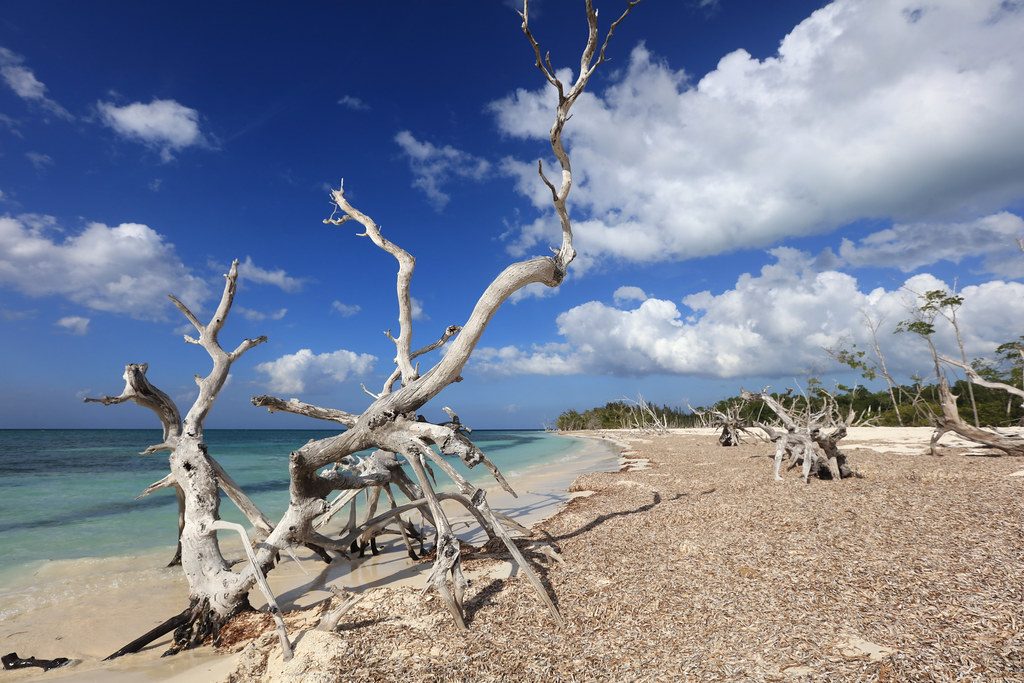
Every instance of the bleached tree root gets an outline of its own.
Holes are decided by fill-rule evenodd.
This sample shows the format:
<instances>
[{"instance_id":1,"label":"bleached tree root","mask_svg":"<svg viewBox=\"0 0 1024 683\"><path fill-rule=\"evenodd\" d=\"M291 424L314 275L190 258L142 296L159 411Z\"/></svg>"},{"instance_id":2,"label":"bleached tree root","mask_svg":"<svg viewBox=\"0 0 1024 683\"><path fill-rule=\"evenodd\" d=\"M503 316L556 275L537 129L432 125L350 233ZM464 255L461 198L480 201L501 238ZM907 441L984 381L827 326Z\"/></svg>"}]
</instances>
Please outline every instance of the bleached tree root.
<instances>
[{"instance_id":1,"label":"bleached tree root","mask_svg":"<svg viewBox=\"0 0 1024 683\"><path fill-rule=\"evenodd\" d=\"M202 347L214 365L206 376L197 376L198 396L183 420L172 399L145 380L146 365L127 365L123 393L97 400L107 405L132 401L157 413L164 428L163 440L144 452L169 451L170 475L145 490L179 486L184 510L180 533L180 562L189 586L189 607L114 654L133 652L166 633L174 632L169 654L219 640L220 628L242 610L250 610L248 591L259 584L273 609L274 601L264 579L283 553L300 544L319 550L328 561L327 549L343 553L375 546L375 539L393 519L411 556L416 555L411 542L418 536L422 556L424 536L403 520L389 488L393 484L413 503L436 533L436 555L428 583L441 597L459 628L466 629L462 603L468 583L462 569L460 544L440 503L447 494L468 510L492 540L499 538L558 626L564 625L556 605L506 529L509 519L490 509L484 490L473 486L431 448L436 445L444 456L458 456L467 467L484 466L504 489L516 495L501 472L468 437L469 430L448 407L450 423L429 424L417 413L451 384L462 380L462 373L491 319L510 296L530 285L559 286L576 254L567 202L573 182L571 164L562 137L572 109L602 62L614 31L640 0L627 0L626 7L600 40L597 12L591 0L585 0L588 35L573 82L563 82L530 30L528 0L524 0L521 27L534 53L537 67L558 95L549 140L561 172L556 186L538 161L538 177L551 194L552 206L561 226L561 242L550 256L538 256L507 265L483 290L463 326L449 325L437 341L414 351L411 283L416 261L411 254L384 236L377 222L350 203L342 184L330 193L335 212L323 222L337 227L352 221L374 245L394 257L397 263L396 288L399 327L397 336L386 332L395 349L395 368L378 393L366 391L373 401L359 414L264 396L252 399L255 405L339 423L347 428L343 433L306 443L289 455L289 505L275 524L263 515L211 456L204 438L204 423L236 360L267 338L245 339L230 353L218 341L235 296L239 262L232 263L219 304L208 322L202 322L179 298L170 298L199 334L184 341ZM219 521L221 491L235 503L262 537L256 549L243 542L248 562L236 571L226 564L215 532L231 526ZM325 536L326 519L351 504L349 520L341 540ZM459 494L436 493L431 466L437 467L457 485ZM447 351L423 374L417 359L444 346ZM372 490L361 524L357 521L356 500L360 490ZM392 505L385 519L375 512L382 489ZM398 455L409 462L415 474L415 483L398 467ZM278 618L282 647L288 652L288 638ZM371 457L358 458L356 453L377 448ZM339 490L341 498L327 502Z\"/></svg>"},{"instance_id":2,"label":"bleached tree root","mask_svg":"<svg viewBox=\"0 0 1024 683\"><path fill-rule=\"evenodd\" d=\"M426 474L425 462L422 455L416 454L408 458L423 491L436 525L437 535L434 567L427 580L428 586L436 590L461 630L466 630L462 607L463 597L468 584L461 567L461 557L459 541L452 531L451 527ZM452 591L448 586L448 577L452 581Z\"/></svg>"},{"instance_id":3,"label":"bleached tree root","mask_svg":"<svg viewBox=\"0 0 1024 683\"><path fill-rule=\"evenodd\" d=\"M316 630L331 632L336 630L342 617L348 612L362 599L362 595L347 594L343 603L338 607L326 613L322 616Z\"/></svg>"},{"instance_id":4,"label":"bleached tree root","mask_svg":"<svg viewBox=\"0 0 1024 683\"><path fill-rule=\"evenodd\" d=\"M562 627L564 623L559 612L545 588L533 570L488 504L485 491L474 487L445 460L427 447L423 453L437 464L459 487L464 494L471 496L472 507L479 511L480 515L489 525L505 545L514 562L523 573L558 626Z\"/></svg>"},{"instance_id":5,"label":"bleached tree root","mask_svg":"<svg viewBox=\"0 0 1024 683\"><path fill-rule=\"evenodd\" d=\"M707 411L697 412L691 406L690 411L697 415L704 425L721 429L718 441L721 446L728 447L738 446L742 443L741 432L758 438L755 434L748 429L753 425L741 415L743 402L729 404L724 411L718 410L713 408Z\"/></svg>"},{"instance_id":6,"label":"bleached tree root","mask_svg":"<svg viewBox=\"0 0 1024 683\"><path fill-rule=\"evenodd\" d=\"M812 472L818 479L839 481L844 478L861 476L847 464L847 457L838 447L838 442L847 436L846 421L833 419L834 429L830 432L825 432L818 422L826 415L835 412L835 406L827 401L825 411L815 414L807 414L801 418L785 408L765 388L758 396L741 389L741 396L747 401L760 400L776 414L787 431L783 432L763 423L755 421L755 426L765 432L771 442L777 443L774 461L774 479L782 482L781 465L787 458L790 463L789 469L801 464L804 483L808 483ZM851 413L847 419L853 418Z\"/></svg>"}]
</instances>

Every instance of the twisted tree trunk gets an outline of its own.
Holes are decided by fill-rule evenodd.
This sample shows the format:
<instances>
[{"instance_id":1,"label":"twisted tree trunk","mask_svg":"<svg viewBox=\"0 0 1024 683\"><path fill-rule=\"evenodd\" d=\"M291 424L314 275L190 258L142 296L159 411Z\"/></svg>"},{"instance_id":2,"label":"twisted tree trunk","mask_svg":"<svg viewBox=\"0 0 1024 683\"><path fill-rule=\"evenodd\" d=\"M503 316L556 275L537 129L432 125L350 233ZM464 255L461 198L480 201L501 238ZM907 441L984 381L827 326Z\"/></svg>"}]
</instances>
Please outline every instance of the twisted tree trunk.
<instances>
[{"instance_id":1,"label":"twisted tree trunk","mask_svg":"<svg viewBox=\"0 0 1024 683\"><path fill-rule=\"evenodd\" d=\"M936 448L939 440L948 432L952 432L968 440L994 449L1000 452L992 455L1024 456L1024 439L1004 435L970 425L961 419L957 405L957 396L953 394L945 377L941 377L939 383L939 399L943 414L934 418L936 429L932 436L930 446L932 454L936 454ZM1019 397L1024 397L1024 391L1013 386L984 380L969 365L941 356L942 362L964 369L971 383L990 388L1001 389Z\"/></svg>"},{"instance_id":2,"label":"twisted tree trunk","mask_svg":"<svg viewBox=\"0 0 1024 683\"><path fill-rule=\"evenodd\" d=\"M468 466L485 465L504 489L516 495L497 467L471 441L456 414L446 407L451 420L443 424L426 423L417 412L450 384L461 380L461 373L490 320L510 295L530 284L560 285L575 254L567 201L572 185L571 164L561 138L572 108L601 62L613 33L639 0L631 0L600 43L597 13L590 0L585 0L588 34L576 80L567 86L557 76L549 57L543 57L529 26L529 3L523 2L522 29L534 52L537 67L557 92L557 104L550 134L551 147L562 171L558 185L549 180L538 162L539 178L552 193L552 205L561 225L562 239L553 256L533 258L509 265L485 288L464 325L448 327L437 341L414 351L411 284L416 262L412 255L385 237L374 220L351 204L342 186L330 193L336 210L324 222L338 227L352 220L360 225L366 237L397 260L398 337L388 334L396 348L395 369L378 393L368 392L374 401L360 414L267 396L254 397L255 405L339 423L347 429L337 435L307 443L289 455L289 506L275 525L262 515L209 454L202 426L235 360L266 338L244 340L231 354L222 349L217 338L234 300L238 261L232 264L221 301L210 323L203 323L176 297L171 300L199 332L198 338L184 337L187 342L201 346L213 360L213 370L204 378L197 378L200 394L183 421L170 398L145 381L145 366L127 366L125 390L121 396L97 400L108 404L132 400L157 412L164 426L164 441L146 451L170 450L170 474L144 493L167 486L179 486L184 503L184 520L180 535L180 561L189 585L189 608L115 654L125 654L174 628L174 651L197 645L216 635L227 619L248 607L248 591L258 583L275 605L262 579L282 552L300 544L346 554L354 542L372 538L394 518L412 556L411 527L401 519L402 512L418 508L436 531L436 560L429 584L439 593L458 626L465 628L461 604L467 583L462 572L459 540L455 537L439 500L451 497L469 509L488 536L500 539L558 626L562 623L559 611L505 528L519 526L490 508L484 490L471 485L442 456L457 456ZM239 571L230 570L221 553L215 531L229 526L219 520L219 488L225 491L266 538L250 553L251 562ZM355 501L352 492L364 489L387 492L393 509L379 516L369 512L341 538L327 538L318 522ZM454 481L459 494L437 493L425 471L430 462ZM423 375L413 361L445 345L448 351ZM393 483L411 499L409 506L396 507L390 489ZM395 454L400 454L412 467L415 483L405 475ZM356 457L358 451L378 449L365 459ZM327 499L334 491L346 491L331 504ZM282 645L288 655L288 639L282 635Z\"/></svg>"}]
</instances>

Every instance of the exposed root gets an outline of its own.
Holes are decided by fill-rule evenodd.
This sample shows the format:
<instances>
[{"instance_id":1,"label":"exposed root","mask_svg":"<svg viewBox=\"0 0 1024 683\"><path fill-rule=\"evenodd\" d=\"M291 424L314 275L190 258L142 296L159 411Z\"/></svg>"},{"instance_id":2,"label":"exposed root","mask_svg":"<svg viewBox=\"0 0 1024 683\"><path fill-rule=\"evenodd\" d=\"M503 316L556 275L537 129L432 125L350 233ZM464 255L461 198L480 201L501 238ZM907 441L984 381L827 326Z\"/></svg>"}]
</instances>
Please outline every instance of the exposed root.
<instances>
[{"instance_id":1,"label":"exposed root","mask_svg":"<svg viewBox=\"0 0 1024 683\"><path fill-rule=\"evenodd\" d=\"M182 651L201 646L209 640L214 646L219 646L221 642L220 636L222 628L233 618L240 613L254 610L247 600L238 606L235 611L225 617L221 617L209 607L209 602L207 598L199 600L194 599L188 610L182 613L188 618L174 629L172 646L161 656L170 656Z\"/></svg>"}]
</instances>

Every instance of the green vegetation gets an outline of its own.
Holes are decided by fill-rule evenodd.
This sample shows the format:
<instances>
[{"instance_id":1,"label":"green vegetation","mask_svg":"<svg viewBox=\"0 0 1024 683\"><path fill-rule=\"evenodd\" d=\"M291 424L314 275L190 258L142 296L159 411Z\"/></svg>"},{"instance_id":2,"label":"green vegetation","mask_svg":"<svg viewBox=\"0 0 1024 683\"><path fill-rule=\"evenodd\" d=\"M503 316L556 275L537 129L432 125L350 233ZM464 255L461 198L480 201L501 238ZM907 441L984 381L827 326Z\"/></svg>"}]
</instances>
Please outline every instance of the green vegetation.
<instances>
[{"instance_id":1,"label":"green vegetation","mask_svg":"<svg viewBox=\"0 0 1024 683\"><path fill-rule=\"evenodd\" d=\"M627 427L631 425L630 421L637 409L635 404L623 400L606 403L603 407L590 408L581 413L576 410L568 410L559 415L556 425L559 430L566 431L585 429L614 429ZM678 408L650 405L651 410L670 428L695 426L696 417Z\"/></svg>"},{"instance_id":2,"label":"green vegetation","mask_svg":"<svg viewBox=\"0 0 1024 683\"><path fill-rule=\"evenodd\" d=\"M585 429L615 429L629 426L629 419L637 407L627 401L614 401L581 411L574 409L566 410L558 417L556 425L559 430L566 431ZM871 424L882 426L897 426L899 423L887 389L873 392L862 386L852 388L839 385L839 393L834 394L841 410L845 412L852 407L859 419L871 418ZM931 426L930 413L941 414L937 385L906 385L897 387L904 426ZM1020 424L1024 416L1019 402L1002 391L974 386L980 422L986 426L1006 426ZM680 428L702 426L699 416L681 408L664 405L650 407L671 428ZM741 406L740 415L746 421L757 419L759 414L768 419L772 413L758 401ZM820 380L812 378L808 390L812 412L823 407ZM738 395L721 400L710 406L696 408L700 412L715 410L725 413L728 407L743 402ZM984 374L996 381L1009 382L1011 373L999 372L989 367ZM967 382L959 381L951 386L955 395L967 396ZM1018 386L1020 382L1021 363L1019 353L1012 369ZM786 404L793 400L794 394L772 394ZM800 406L806 405L804 398L799 396ZM918 396L916 410L914 405L914 396Z\"/></svg>"}]
</instances>

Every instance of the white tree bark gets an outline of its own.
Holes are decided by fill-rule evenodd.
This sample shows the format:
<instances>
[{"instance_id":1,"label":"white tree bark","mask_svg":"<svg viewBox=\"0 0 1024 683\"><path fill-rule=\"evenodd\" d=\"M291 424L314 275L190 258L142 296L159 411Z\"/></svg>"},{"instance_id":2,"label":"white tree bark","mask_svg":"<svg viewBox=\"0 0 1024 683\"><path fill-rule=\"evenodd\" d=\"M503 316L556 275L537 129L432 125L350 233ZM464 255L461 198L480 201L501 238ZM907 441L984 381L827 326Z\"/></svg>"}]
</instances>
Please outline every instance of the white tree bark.
<instances>
[{"instance_id":1,"label":"white tree bark","mask_svg":"<svg viewBox=\"0 0 1024 683\"><path fill-rule=\"evenodd\" d=\"M866 310L862 310L862 315L871 334L873 350L877 359L879 372L883 377L886 383L891 401L893 405L897 418L898 424L903 425L902 417L896 395L896 390L897 384L888 369L886 361L878 340L877 333L882 321L871 318Z\"/></svg>"},{"instance_id":2,"label":"white tree bark","mask_svg":"<svg viewBox=\"0 0 1024 683\"><path fill-rule=\"evenodd\" d=\"M1024 456L1024 439L1006 436L965 423L960 416L957 406L957 397L952 393L945 377L941 377L939 383L939 397L943 415L934 417L936 428L931 439L931 452L935 455L938 442L947 432L953 432L966 439L992 448L1008 456ZM987 383L976 382L980 385L1003 389L1018 396L1023 392L1009 385L995 386L1001 383ZM943 357L942 361L964 368L966 372L969 367ZM972 368L968 374L969 378L973 372Z\"/></svg>"},{"instance_id":3,"label":"white tree bark","mask_svg":"<svg viewBox=\"0 0 1024 683\"><path fill-rule=\"evenodd\" d=\"M787 432L780 432L760 422L754 423L766 432L770 440L776 443L774 474L776 481L782 481L780 470L784 458L789 457L791 468L802 462L802 474L805 483L809 483L810 474L814 472L821 478L827 478L837 481L850 476L860 476L847 465L847 456L838 449L838 442L847 436L847 422L852 418L852 411L845 419L840 419L837 405L826 397L824 409L812 415L809 411L803 416L796 416L764 389L758 396L741 389L741 396L746 400L762 400L778 417ZM831 432L824 432L822 422L827 416L834 427Z\"/></svg>"},{"instance_id":4,"label":"white tree bark","mask_svg":"<svg viewBox=\"0 0 1024 683\"><path fill-rule=\"evenodd\" d=\"M341 540L326 537L318 529L317 520L337 511L345 500L355 515L355 496L342 496L334 507L326 500L334 491L385 490L390 498L390 484L398 486L436 529L436 560L429 584L441 595L457 624L463 627L462 601L466 586L458 543L439 501L447 496L463 504L490 536L500 538L558 626L563 622L554 603L506 530L507 518L489 508L484 491L468 482L430 447L435 444L443 454L460 457L467 466L485 465L504 489L516 495L502 474L468 438L468 430L448 408L450 423L428 424L416 413L450 384L461 380L461 373L489 322L503 303L515 292L535 282L554 287L561 283L576 253L567 203L573 180L570 159L561 139L572 108L600 64L613 33L639 1L631 0L600 42L597 13L591 0L585 0L588 34L576 80L567 86L557 77L549 56L542 59L540 47L530 28L528 0L521 11L522 29L535 55L536 65L559 95L549 140L562 172L557 188L538 163L539 177L551 191L553 208L563 230L561 243L552 256L535 257L509 265L485 288L464 325L448 327L436 342L414 351L411 286L416 261L409 252L387 239L376 222L350 202L342 186L330 193L336 210L324 223L339 226L354 220L373 244L397 260L396 290L399 328L397 336L387 333L396 348L395 369L378 394L366 390L374 401L360 414L267 396L254 397L254 405L340 423L348 429L340 434L308 443L289 455L289 506L273 526L254 506L238 505L266 535L247 566L237 573L226 566L217 542L219 486L234 498L239 490L208 454L203 435L204 422L235 360L266 338L245 340L231 353L223 351L217 338L234 300L238 261L232 265L220 303L210 322L203 324L178 298L171 299L199 333L184 339L207 350L214 367L206 377L198 378L199 396L183 420L169 413L174 404L151 385L140 391L146 370L134 371L124 394L104 401L116 403L131 399L158 412L165 426L164 442L150 449L170 449L171 476L184 497L184 522L181 534L181 561L190 589L190 608L164 624L175 628L175 649L199 645L235 613L248 607L247 593L275 563L280 552L296 544L311 544L344 553L350 539L371 538L392 518L404 537L408 529L395 502L384 517L370 513ZM426 472L429 461L455 482L460 494L436 493ZM413 361L447 344L447 352L423 374ZM397 464L394 454L400 454L411 466L417 481L412 483ZM359 451L376 448L380 453L362 460L352 457Z\"/></svg>"}]
</instances>

